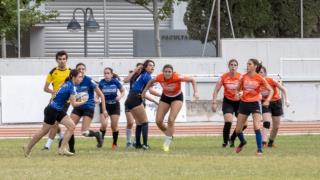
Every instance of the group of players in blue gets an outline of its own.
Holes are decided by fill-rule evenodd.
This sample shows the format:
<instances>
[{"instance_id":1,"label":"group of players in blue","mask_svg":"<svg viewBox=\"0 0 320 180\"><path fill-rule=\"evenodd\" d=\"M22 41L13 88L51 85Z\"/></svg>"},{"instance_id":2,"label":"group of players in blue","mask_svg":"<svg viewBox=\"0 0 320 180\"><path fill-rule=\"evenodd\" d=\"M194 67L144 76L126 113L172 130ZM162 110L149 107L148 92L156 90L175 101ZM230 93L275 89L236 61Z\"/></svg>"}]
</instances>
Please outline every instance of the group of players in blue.
<instances>
[{"instance_id":1,"label":"group of players in blue","mask_svg":"<svg viewBox=\"0 0 320 180\"><path fill-rule=\"evenodd\" d=\"M63 138L60 139L58 153L62 155L72 156L75 155L75 144L74 131L76 126L82 117L81 134L86 137L95 137L97 141L97 147L102 148L107 126L107 122L110 117L113 141L111 149L116 150L119 133L118 124L120 113L120 100L125 94L125 90L121 83L120 78L114 73L112 68L108 67L104 69L104 78L98 82L85 75L86 69L86 65L82 63L77 64L75 69L72 70L65 65L68 57L66 51L59 51L56 55L56 60L59 66L52 70L48 76L44 91L51 93L52 97L48 105L44 110L44 122L40 131L35 134L27 145L23 146L23 150L26 157L30 155L32 149L37 142L49 132L55 135L59 123L63 124L66 128ZM147 60L143 63L138 63L135 69L123 80L130 83L130 88L128 96L125 102L125 109L127 120L127 128L126 132L127 140L127 148L133 147L140 149L149 150L148 137L148 118L145 109L145 99L152 101L159 105L156 117L156 122L159 129L163 131L166 136L164 147L164 151L169 151L169 147L172 140L174 129L174 121L182 106L183 96L181 90L181 82L192 82L194 93L194 97L198 98L198 94L195 80L189 77L180 75L174 72L171 65L164 66L163 72L153 79L151 75L153 73L155 64L152 60ZM237 60L231 60L229 63L230 72L224 74L218 82L213 95L212 111L217 111L217 94L222 85L225 89L225 95L223 103L223 110L225 121L225 126L223 130L224 143L223 148L228 144L230 128L234 112L238 118L237 127L231 138L231 147L236 137L240 138L240 145L236 148L236 152L240 152L246 143L242 132L245 128L248 115L252 114L254 121L254 127L257 137L258 155L262 154L261 144L262 140L259 124L261 120L261 113L269 113L277 129L280 119L279 117L283 114L278 93L274 96L277 87L284 91L287 105L286 90L279 84L275 83L275 87L271 87L265 78L259 75L261 69L263 69L256 59L249 59L247 67L247 74L241 75L236 72L238 64ZM96 131L90 130L90 125L94 115L95 104L100 101L100 118L101 124L100 131ZM131 143L131 131L134 119L136 123L135 142ZM159 82L163 89L162 95L152 88L154 82ZM260 99L263 88L268 92L264 95L263 104L265 108L261 111ZM161 98L159 103L146 95L146 91ZM169 117L167 126L163 124L164 117L169 110L171 111ZM44 149L49 149L52 141L50 134ZM74 107L70 116L66 113L70 103ZM53 91L47 88L52 81ZM275 137L273 137L269 143L271 146ZM53 79L60 79L59 83ZM267 114L265 120L269 120ZM141 134L143 142L140 140ZM67 73L68 77L64 77Z\"/></svg>"}]
</instances>

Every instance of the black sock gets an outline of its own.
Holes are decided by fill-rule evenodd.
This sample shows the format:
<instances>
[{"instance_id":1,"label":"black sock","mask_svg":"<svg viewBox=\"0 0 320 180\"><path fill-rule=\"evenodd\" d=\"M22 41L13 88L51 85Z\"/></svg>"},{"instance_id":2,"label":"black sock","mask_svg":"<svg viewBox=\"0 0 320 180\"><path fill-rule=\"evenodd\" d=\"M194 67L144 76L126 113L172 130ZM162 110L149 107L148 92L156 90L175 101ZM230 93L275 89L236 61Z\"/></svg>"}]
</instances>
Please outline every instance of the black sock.
<instances>
[{"instance_id":1,"label":"black sock","mask_svg":"<svg viewBox=\"0 0 320 180\"><path fill-rule=\"evenodd\" d=\"M64 138L60 139L58 144L58 148L60 148L63 140L63 139Z\"/></svg>"},{"instance_id":2,"label":"black sock","mask_svg":"<svg viewBox=\"0 0 320 180\"><path fill-rule=\"evenodd\" d=\"M274 140L269 139L268 146L272 146L274 142Z\"/></svg>"},{"instance_id":3,"label":"black sock","mask_svg":"<svg viewBox=\"0 0 320 180\"><path fill-rule=\"evenodd\" d=\"M148 145L147 141L148 143L148 122L145 123L143 123L142 126L142 133L143 141L143 145Z\"/></svg>"},{"instance_id":4,"label":"black sock","mask_svg":"<svg viewBox=\"0 0 320 180\"><path fill-rule=\"evenodd\" d=\"M237 136L236 131L234 130L230 138L231 139L229 140L234 142Z\"/></svg>"},{"instance_id":5,"label":"black sock","mask_svg":"<svg viewBox=\"0 0 320 180\"><path fill-rule=\"evenodd\" d=\"M230 141L235 141L235 140L237 136L235 131L234 129L233 133L230 138ZM242 131L244 131L247 127L247 125L244 125Z\"/></svg>"},{"instance_id":6,"label":"black sock","mask_svg":"<svg viewBox=\"0 0 320 180\"><path fill-rule=\"evenodd\" d=\"M118 135L119 135L119 131L114 132L112 133L113 137L113 144L116 145L117 145Z\"/></svg>"},{"instance_id":7,"label":"black sock","mask_svg":"<svg viewBox=\"0 0 320 180\"><path fill-rule=\"evenodd\" d=\"M224 144L228 144L229 137L230 133L230 131L232 124L231 122L225 122L223 130L223 140Z\"/></svg>"},{"instance_id":8,"label":"black sock","mask_svg":"<svg viewBox=\"0 0 320 180\"><path fill-rule=\"evenodd\" d=\"M74 145L75 147L75 141L74 134L72 134L72 136L70 138L69 143L68 141L69 147L69 151L71 152L75 152Z\"/></svg>"},{"instance_id":9,"label":"black sock","mask_svg":"<svg viewBox=\"0 0 320 180\"><path fill-rule=\"evenodd\" d=\"M106 131L107 130L101 130L100 128L100 132L102 133L102 137L104 140L104 138Z\"/></svg>"},{"instance_id":10,"label":"black sock","mask_svg":"<svg viewBox=\"0 0 320 180\"><path fill-rule=\"evenodd\" d=\"M140 140L142 129L142 125L136 125L135 137L136 141L136 145L141 145L141 140Z\"/></svg>"},{"instance_id":11,"label":"black sock","mask_svg":"<svg viewBox=\"0 0 320 180\"><path fill-rule=\"evenodd\" d=\"M242 131L244 131L247 127L247 125L244 125Z\"/></svg>"},{"instance_id":12,"label":"black sock","mask_svg":"<svg viewBox=\"0 0 320 180\"><path fill-rule=\"evenodd\" d=\"M88 137L96 137L97 136L97 132L95 132L91 130L89 130L89 134Z\"/></svg>"}]
</instances>

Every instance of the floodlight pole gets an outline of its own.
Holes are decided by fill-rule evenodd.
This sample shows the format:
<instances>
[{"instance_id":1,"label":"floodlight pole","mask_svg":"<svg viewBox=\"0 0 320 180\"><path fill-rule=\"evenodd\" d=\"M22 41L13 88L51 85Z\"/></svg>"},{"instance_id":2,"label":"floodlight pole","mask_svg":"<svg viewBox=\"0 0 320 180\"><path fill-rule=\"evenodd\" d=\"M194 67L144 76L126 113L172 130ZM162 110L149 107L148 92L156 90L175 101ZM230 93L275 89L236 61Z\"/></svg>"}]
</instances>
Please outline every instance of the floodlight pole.
<instances>
[{"instance_id":1,"label":"floodlight pole","mask_svg":"<svg viewBox=\"0 0 320 180\"><path fill-rule=\"evenodd\" d=\"M18 58L22 57L21 56L21 48L20 33L20 0L17 0L17 38L18 54Z\"/></svg>"},{"instance_id":2,"label":"floodlight pole","mask_svg":"<svg viewBox=\"0 0 320 180\"><path fill-rule=\"evenodd\" d=\"M208 24L207 29L205 40L203 48L202 57L206 56L205 55L207 43L210 29L213 15L215 4L216 0L214 0L212 6L209 20Z\"/></svg>"},{"instance_id":3,"label":"floodlight pole","mask_svg":"<svg viewBox=\"0 0 320 180\"><path fill-rule=\"evenodd\" d=\"M229 6L228 0L224 0L226 1L226 5L228 13L229 20L232 33L233 38L235 38L235 35L233 25L232 18Z\"/></svg>"},{"instance_id":4,"label":"floodlight pole","mask_svg":"<svg viewBox=\"0 0 320 180\"><path fill-rule=\"evenodd\" d=\"M83 20L84 24L84 57L87 57L87 15L88 7L85 11L83 8L76 8L75 10L74 8L73 14L73 18L75 18L75 14L77 10L79 10L83 12L84 18Z\"/></svg>"},{"instance_id":5,"label":"floodlight pole","mask_svg":"<svg viewBox=\"0 0 320 180\"><path fill-rule=\"evenodd\" d=\"M302 23L304 23L303 8L303 0L300 0L300 14L301 12L300 16L300 20L301 26L300 24L301 28L301 38L305 37L304 36L304 24Z\"/></svg>"},{"instance_id":6,"label":"floodlight pole","mask_svg":"<svg viewBox=\"0 0 320 180\"><path fill-rule=\"evenodd\" d=\"M216 44L216 55L217 57L221 57L221 30L220 26L221 24L220 22L221 18L220 13L221 15L220 11L221 13L220 9L221 10L220 4L221 6L221 0L217 0L217 22L216 24L217 28L216 26L217 31Z\"/></svg>"},{"instance_id":7,"label":"floodlight pole","mask_svg":"<svg viewBox=\"0 0 320 180\"><path fill-rule=\"evenodd\" d=\"M106 32L107 34L106 27L107 29L106 24L107 24L106 21L106 0L103 0L103 7L104 5L103 9L104 13L104 19L103 17L104 23L104 57L108 57L109 56L107 50L107 36Z\"/></svg>"}]
</instances>

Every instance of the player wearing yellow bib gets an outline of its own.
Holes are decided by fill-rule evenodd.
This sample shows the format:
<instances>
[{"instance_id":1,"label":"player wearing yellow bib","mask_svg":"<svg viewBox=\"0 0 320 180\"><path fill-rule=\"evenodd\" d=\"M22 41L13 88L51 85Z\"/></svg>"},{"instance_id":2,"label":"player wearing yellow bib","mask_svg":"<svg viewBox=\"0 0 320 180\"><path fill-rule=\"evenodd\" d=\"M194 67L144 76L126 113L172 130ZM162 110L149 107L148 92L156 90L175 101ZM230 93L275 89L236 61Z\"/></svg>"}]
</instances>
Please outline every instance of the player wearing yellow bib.
<instances>
[{"instance_id":1,"label":"player wearing yellow bib","mask_svg":"<svg viewBox=\"0 0 320 180\"><path fill-rule=\"evenodd\" d=\"M50 71L47 77L44 88L44 91L51 94L52 95L51 99L53 98L55 94L61 86L65 81L65 80L69 75L71 70L67 65L68 54L64 51L58 51L56 54L56 61L58 65ZM59 138L62 139L63 135L61 131L57 122L56 122L54 126L51 127L49 133L47 142L44 147L43 150L49 150L54 139L57 133L59 133ZM67 112L68 108L70 104L66 103L63 108L62 111ZM52 89L48 87L52 84Z\"/></svg>"}]
</instances>

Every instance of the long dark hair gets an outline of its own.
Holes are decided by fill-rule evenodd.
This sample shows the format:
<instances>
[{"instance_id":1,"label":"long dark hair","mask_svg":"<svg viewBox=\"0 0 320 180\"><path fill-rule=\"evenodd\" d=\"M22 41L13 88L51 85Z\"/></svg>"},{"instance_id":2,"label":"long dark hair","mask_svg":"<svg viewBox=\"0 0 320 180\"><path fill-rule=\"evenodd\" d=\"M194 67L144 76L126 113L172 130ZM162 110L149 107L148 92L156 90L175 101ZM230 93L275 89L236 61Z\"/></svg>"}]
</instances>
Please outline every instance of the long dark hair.
<instances>
[{"instance_id":1,"label":"long dark hair","mask_svg":"<svg viewBox=\"0 0 320 180\"><path fill-rule=\"evenodd\" d=\"M147 67L150 62L154 64L155 66L155 62L153 61L154 60L149 59L145 60L143 64L143 68L142 73L144 73L145 72Z\"/></svg>"},{"instance_id":2,"label":"long dark hair","mask_svg":"<svg viewBox=\"0 0 320 180\"><path fill-rule=\"evenodd\" d=\"M255 71L256 71L258 74L263 66L261 61L260 63L257 59L252 58L248 60L251 61L253 64L257 66Z\"/></svg>"},{"instance_id":3,"label":"long dark hair","mask_svg":"<svg viewBox=\"0 0 320 180\"><path fill-rule=\"evenodd\" d=\"M70 80L72 80L72 78L77 77L80 72L78 70L74 69L73 68L70 72L69 76L65 79L65 83L66 82Z\"/></svg>"},{"instance_id":4,"label":"long dark hair","mask_svg":"<svg viewBox=\"0 0 320 180\"><path fill-rule=\"evenodd\" d=\"M262 69L264 72L265 76L267 76L267 71L265 66L263 66L261 67L259 73Z\"/></svg>"},{"instance_id":5,"label":"long dark hair","mask_svg":"<svg viewBox=\"0 0 320 180\"><path fill-rule=\"evenodd\" d=\"M112 68L108 67L107 67L103 70L106 71L104 70L109 70L111 72L112 76L112 78L114 78L118 80L120 80L120 78L118 74L114 73Z\"/></svg>"}]
</instances>

